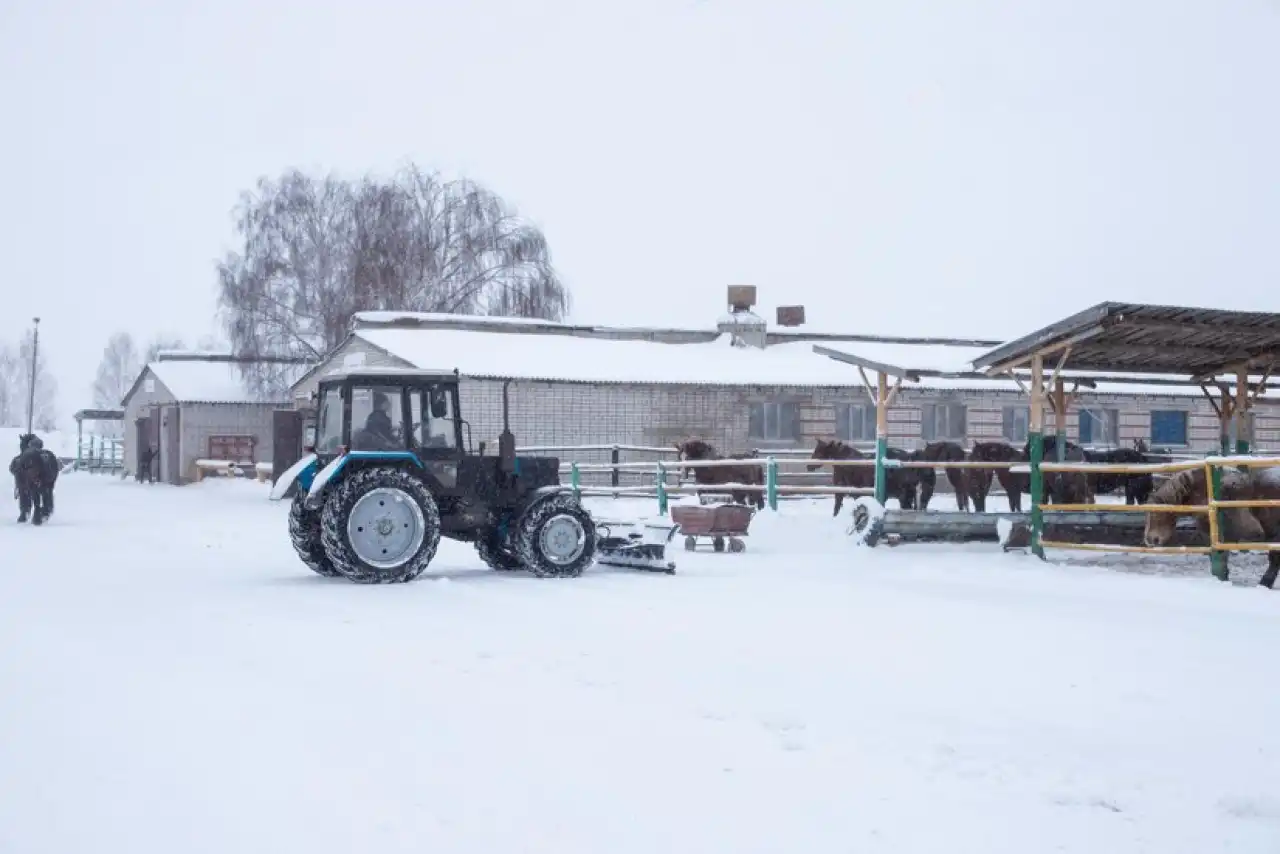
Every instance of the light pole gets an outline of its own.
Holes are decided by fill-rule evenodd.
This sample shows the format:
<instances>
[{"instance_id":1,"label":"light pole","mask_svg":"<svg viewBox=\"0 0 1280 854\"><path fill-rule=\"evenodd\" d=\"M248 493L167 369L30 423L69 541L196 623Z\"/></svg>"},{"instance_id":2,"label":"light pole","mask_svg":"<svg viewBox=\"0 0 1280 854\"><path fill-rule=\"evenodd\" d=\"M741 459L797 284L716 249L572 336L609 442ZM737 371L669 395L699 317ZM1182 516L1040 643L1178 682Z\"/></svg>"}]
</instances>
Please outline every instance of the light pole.
<instances>
[{"instance_id":1,"label":"light pole","mask_svg":"<svg viewBox=\"0 0 1280 854\"><path fill-rule=\"evenodd\" d=\"M38 340L40 317L35 317L34 322L34 328L30 375L27 432L29 436L33 431L35 387L37 375L38 353Z\"/></svg>"}]
</instances>

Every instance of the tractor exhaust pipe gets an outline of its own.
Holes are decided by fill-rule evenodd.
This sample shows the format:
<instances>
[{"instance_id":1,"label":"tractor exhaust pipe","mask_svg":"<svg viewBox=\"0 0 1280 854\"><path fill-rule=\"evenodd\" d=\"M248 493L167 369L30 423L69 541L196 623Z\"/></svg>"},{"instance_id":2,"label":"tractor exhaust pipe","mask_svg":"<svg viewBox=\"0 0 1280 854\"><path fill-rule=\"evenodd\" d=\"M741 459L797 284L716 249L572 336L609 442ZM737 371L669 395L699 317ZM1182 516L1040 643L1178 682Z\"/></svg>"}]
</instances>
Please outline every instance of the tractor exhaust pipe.
<instances>
[{"instance_id":1,"label":"tractor exhaust pipe","mask_svg":"<svg viewBox=\"0 0 1280 854\"><path fill-rule=\"evenodd\" d=\"M508 475L515 475L515 439L510 430L509 419L509 390L510 380L505 380L502 386L502 403L503 431L499 438L499 466L501 471Z\"/></svg>"}]
</instances>

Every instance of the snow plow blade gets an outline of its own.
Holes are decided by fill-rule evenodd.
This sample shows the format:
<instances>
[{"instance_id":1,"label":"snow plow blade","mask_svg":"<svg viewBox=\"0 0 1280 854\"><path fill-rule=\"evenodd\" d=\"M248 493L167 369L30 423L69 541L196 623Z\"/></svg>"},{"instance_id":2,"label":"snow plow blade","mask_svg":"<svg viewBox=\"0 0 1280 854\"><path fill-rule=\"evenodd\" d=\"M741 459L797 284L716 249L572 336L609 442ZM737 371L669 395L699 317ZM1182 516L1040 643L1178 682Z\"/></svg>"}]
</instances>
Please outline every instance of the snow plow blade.
<instances>
[{"instance_id":1,"label":"snow plow blade","mask_svg":"<svg viewBox=\"0 0 1280 854\"><path fill-rule=\"evenodd\" d=\"M674 574L676 569L674 561L667 560L665 552L666 547L679 529L679 525L648 522L627 522L597 519L597 562L601 564Z\"/></svg>"}]
</instances>

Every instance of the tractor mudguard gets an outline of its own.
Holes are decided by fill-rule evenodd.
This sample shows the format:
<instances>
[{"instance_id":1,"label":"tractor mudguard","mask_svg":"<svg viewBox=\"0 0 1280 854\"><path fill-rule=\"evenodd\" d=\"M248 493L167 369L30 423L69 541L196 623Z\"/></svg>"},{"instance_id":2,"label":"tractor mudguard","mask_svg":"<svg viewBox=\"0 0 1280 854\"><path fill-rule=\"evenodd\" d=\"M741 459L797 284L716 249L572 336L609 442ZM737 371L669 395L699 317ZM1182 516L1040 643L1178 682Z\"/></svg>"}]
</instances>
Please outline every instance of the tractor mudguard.
<instances>
[{"instance_id":1,"label":"tractor mudguard","mask_svg":"<svg viewBox=\"0 0 1280 854\"><path fill-rule=\"evenodd\" d=\"M572 487L567 485L547 485L531 490L524 498L520 504L515 515L517 518L521 517L537 504L549 497L567 492L572 492Z\"/></svg>"},{"instance_id":2,"label":"tractor mudguard","mask_svg":"<svg viewBox=\"0 0 1280 854\"><path fill-rule=\"evenodd\" d=\"M306 503L308 507L314 509L320 506L325 488L345 467L351 461L383 462L397 464L408 461L421 468L422 464L417 456L407 451L351 451L337 457L315 475L308 488Z\"/></svg>"},{"instance_id":3,"label":"tractor mudguard","mask_svg":"<svg viewBox=\"0 0 1280 854\"><path fill-rule=\"evenodd\" d=\"M313 452L304 456L283 472L274 485L269 495L269 500L276 501L283 499L295 481L298 483L299 489L305 493L309 488L316 472L317 464L317 457Z\"/></svg>"}]
</instances>

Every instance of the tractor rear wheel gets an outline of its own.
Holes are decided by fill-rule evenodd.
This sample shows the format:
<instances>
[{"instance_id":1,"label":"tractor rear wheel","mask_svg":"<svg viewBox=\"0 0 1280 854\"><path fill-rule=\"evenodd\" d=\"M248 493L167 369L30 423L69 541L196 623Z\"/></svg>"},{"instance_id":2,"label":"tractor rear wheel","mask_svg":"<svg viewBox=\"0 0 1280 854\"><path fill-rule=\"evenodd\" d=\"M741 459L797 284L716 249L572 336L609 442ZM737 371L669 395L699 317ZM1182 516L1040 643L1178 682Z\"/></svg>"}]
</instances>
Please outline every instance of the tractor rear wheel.
<instances>
[{"instance_id":1,"label":"tractor rear wheel","mask_svg":"<svg viewBox=\"0 0 1280 854\"><path fill-rule=\"evenodd\" d=\"M334 567L342 576L359 583L400 583L412 580L424 571L436 553L441 535L439 510L433 496L424 482L409 471L399 468L378 467L357 470L332 487L321 514L322 537L326 554Z\"/></svg>"},{"instance_id":2,"label":"tractor rear wheel","mask_svg":"<svg viewBox=\"0 0 1280 854\"><path fill-rule=\"evenodd\" d=\"M597 545L595 524L590 515L579 503L572 493L562 493L543 499L532 506L520 520L515 539L515 550L523 566L537 577L578 577L594 561Z\"/></svg>"},{"instance_id":3,"label":"tractor rear wheel","mask_svg":"<svg viewBox=\"0 0 1280 854\"><path fill-rule=\"evenodd\" d=\"M324 577L337 577L341 574L336 570L326 554L323 543L320 520L321 510L313 510L306 507L306 493L299 489L295 494L288 517L289 534L294 549L304 564L313 571Z\"/></svg>"},{"instance_id":4,"label":"tractor rear wheel","mask_svg":"<svg viewBox=\"0 0 1280 854\"><path fill-rule=\"evenodd\" d=\"M475 542L476 549L482 561L493 570L502 571L515 571L523 568L518 555L514 552L504 543L496 530L483 533Z\"/></svg>"}]
</instances>

